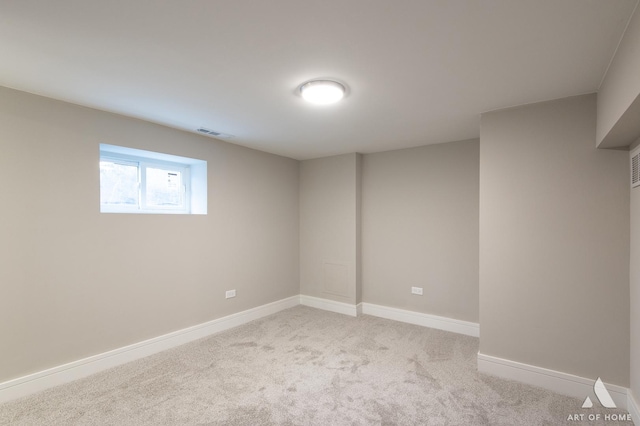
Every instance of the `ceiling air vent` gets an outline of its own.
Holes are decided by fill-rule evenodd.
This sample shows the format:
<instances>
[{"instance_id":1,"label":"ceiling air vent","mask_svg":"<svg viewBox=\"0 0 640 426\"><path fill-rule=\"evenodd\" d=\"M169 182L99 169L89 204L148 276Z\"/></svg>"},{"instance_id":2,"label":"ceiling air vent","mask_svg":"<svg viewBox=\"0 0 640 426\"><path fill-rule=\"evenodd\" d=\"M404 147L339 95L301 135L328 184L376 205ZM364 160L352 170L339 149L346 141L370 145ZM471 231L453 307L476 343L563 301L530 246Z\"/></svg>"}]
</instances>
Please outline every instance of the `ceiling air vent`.
<instances>
[{"instance_id":1,"label":"ceiling air vent","mask_svg":"<svg viewBox=\"0 0 640 426\"><path fill-rule=\"evenodd\" d=\"M219 132L209 129L202 127L196 129L197 132L211 136L218 138L229 138L233 137L232 135Z\"/></svg>"},{"instance_id":2,"label":"ceiling air vent","mask_svg":"<svg viewBox=\"0 0 640 426\"><path fill-rule=\"evenodd\" d=\"M640 185L640 147L635 149L635 150L631 152L631 187L635 187Z\"/></svg>"}]
</instances>

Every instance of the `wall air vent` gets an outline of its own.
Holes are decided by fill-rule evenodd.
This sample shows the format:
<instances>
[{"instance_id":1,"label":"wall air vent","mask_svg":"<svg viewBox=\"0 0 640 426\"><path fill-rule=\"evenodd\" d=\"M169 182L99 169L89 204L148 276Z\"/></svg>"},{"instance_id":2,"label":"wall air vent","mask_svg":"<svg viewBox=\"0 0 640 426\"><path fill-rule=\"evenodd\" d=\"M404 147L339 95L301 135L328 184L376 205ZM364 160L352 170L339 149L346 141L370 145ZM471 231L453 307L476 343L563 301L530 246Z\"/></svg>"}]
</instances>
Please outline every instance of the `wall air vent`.
<instances>
[{"instance_id":1,"label":"wall air vent","mask_svg":"<svg viewBox=\"0 0 640 426\"><path fill-rule=\"evenodd\" d=\"M640 147L639 147L632 151L630 156L631 160L631 186L636 187L640 185Z\"/></svg>"},{"instance_id":2,"label":"wall air vent","mask_svg":"<svg viewBox=\"0 0 640 426\"><path fill-rule=\"evenodd\" d=\"M230 138L234 136L232 135L223 133L202 127L196 129L197 132L218 138Z\"/></svg>"}]
</instances>

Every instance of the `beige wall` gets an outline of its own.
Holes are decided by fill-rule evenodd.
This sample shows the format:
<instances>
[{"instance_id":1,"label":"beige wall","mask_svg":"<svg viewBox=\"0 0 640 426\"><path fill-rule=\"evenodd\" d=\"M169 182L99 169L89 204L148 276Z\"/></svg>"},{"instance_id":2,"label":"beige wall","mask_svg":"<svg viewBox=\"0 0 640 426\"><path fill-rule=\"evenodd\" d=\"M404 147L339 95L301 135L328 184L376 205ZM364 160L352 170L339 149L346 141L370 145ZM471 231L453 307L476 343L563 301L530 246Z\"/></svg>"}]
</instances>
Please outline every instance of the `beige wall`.
<instances>
[{"instance_id":1,"label":"beige wall","mask_svg":"<svg viewBox=\"0 0 640 426\"><path fill-rule=\"evenodd\" d=\"M300 162L300 294L328 299L351 304L356 304L359 297L357 293L358 281L358 230L359 224L358 207L359 154L347 154Z\"/></svg>"},{"instance_id":2,"label":"beige wall","mask_svg":"<svg viewBox=\"0 0 640 426\"><path fill-rule=\"evenodd\" d=\"M629 189L628 152L595 149L596 95L588 95L483 114L481 120L480 165L480 289L481 353L590 378L602 377L604 381L624 386L629 384Z\"/></svg>"},{"instance_id":3,"label":"beige wall","mask_svg":"<svg viewBox=\"0 0 640 426\"><path fill-rule=\"evenodd\" d=\"M640 131L640 61L640 10L637 6L598 93L597 120L597 143L601 146L625 146L637 136ZM640 222L637 218L640 214L640 188L631 189L630 202L631 231L630 236L630 365L630 382L632 390L637 402L640 395L640 263L636 261L640 256ZM639 139L631 146L636 148L640 143Z\"/></svg>"},{"instance_id":4,"label":"beige wall","mask_svg":"<svg viewBox=\"0 0 640 426\"><path fill-rule=\"evenodd\" d=\"M631 200L630 215L631 219L630 228L631 229L630 262L630 358L631 362L630 367L630 385L635 398L636 403L640 402L640 187L631 188ZM634 149L640 145L640 139L631 147Z\"/></svg>"},{"instance_id":5,"label":"beige wall","mask_svg":"<svg viewBox=\"0 0 640 426\"><path fill-rule=\"evenodd\" d=\"M362 303L363 284L362 281L362 204L362 174L363 154L356 154L356 304Z\"/></svg>"},{"instance_id":6,"label":"beige wall","mask_svg":"<svg viewBox=\"0 0 640 426\"><path fill-rule=\"evenodd\" d=\"M14 378L298 294L298 162L169 128L6 89L0 87L0 192L2 199L0 227L0 331L0 382ZM99 143L108 143L202 159L208 161L208 212L207 216L99 214ZM226 301L224 297L227 289L237 289L237 297Z\"/></svg>"},{"instance_id":7,"label":"beige wall","mask_svg":"<svg viewBox=\"0 0 640 426\"><path fill-rule=\"evenodd\" d=\"M636 7L634 14L631 18L629 24L598 92L597 123L597 132L596 141L599 145L612 130L634 102L640 102L636 100L640 95L640 8ZM633 116L620 125L624 127L632 127L637 130L638 113L636 105L636 111ZM616 129L618 133L629 133L624 129ZM628 140L624 146L628 146Z\"/></svg>"},{"instance_id":8,"label":"beige wall","mask_svg":"<svg viewBox=\"0 0 640 426\"><path fill-rule=\"evenodd\" d=\"M478 263L479 147L478 139L365 155L363 165L362 210L363 300L366 302L469 321L478 322ZM423 288L424 296L411 295L411 286Z\"/></svg>"},{"instance_id":9,"label":"beige wall","mask_svg":"<svg viewBox=\"0 0 640 426\"><path fill-rule=\"evenodd\" d=\"M640 221L628 219L639 216L640 196L632 189L629 207L627 152L594 150L596 97L586 96L483 114L481 139L364 155L350 154L299 162L145 122L0 88L0 192L4 201L0 224L0 332L3 348L0 352L0 382L301 293L353 304L361 301L475 322L482 320L481 353L628 386L631 355L631 387L640 395L640 268L634 262L640 246ZM98 146L101 142L202 159L208 162L208 216L99 214ZM237 298L224 300L224 290L237 289ZM423 297L410 295L412 286L424 287ZM630 274L631 314L627 302Z\"/></svg>"}]
</instances>

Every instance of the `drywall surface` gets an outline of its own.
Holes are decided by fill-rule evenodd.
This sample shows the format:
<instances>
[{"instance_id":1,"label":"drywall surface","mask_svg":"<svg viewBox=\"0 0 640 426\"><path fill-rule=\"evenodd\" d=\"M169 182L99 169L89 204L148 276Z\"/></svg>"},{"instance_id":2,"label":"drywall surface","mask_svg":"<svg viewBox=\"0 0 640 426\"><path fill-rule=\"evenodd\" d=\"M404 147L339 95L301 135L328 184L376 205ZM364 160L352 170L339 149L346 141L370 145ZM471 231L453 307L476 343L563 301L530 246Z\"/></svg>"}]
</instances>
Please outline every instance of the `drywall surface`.
<instances>
[{"instance_id":1,"label":"drywall surface","mask_svg":"<svg viewBox=\"0 0 640 426\"><path fill-rule=\"evenodd\" d=\"M363 154L356 154L356 304L362 303L362 295L363 291L362 278L362 199L362 174Z\"/></svg>"},{"instance_id":2,"label":"drywall surface","mask_svg":"<svg viewBox=\"0 0 640 426\"><path fill-rule=\"evenodd\" d=\"M377 304L468 321L478 322L478 298L479 142L478 139L365 155L363 160L362 213L363 302ZM423 296L411 295L411 287L423 287Z\"/></svg>"},{"instance_id":3,"label":"drywall surface","mask_svg":"<svg viewBox=\"0 0 640 426\"><path fill-rule=\"evenodd\" d=\"M603 141L640 94L640 8L636 6L636 10L630 20L624 35L598 92L597 121L597 132L596 141L598 145ZM634 123L626 123L625 126L632 125Z\"/></svg>"},{"instance_id":4,"label":"drywall surface","mask_svg":"<svg viewBox=\"0 0 640 426\"><path fill-rule=\"evenodd\" d=\"M630 216L631 220L630 225L630 318L630 385L637 403L640 402L640 368L640 186L631 189L630 202ZM640 139L631 147L634 149L640 146Z\"/></svg>"},{"instance_id":5,"label":"drywall surface","mask_svg":"<svg viewBox=\"0 0 640 426\"><path fill-rule=\"evenodd\" d=\"M298 162L169 128L0 87L0 193L3 201L0 216L0 382L8 380L298 294ZM99 143L106 143L200 159L208 162L208 215L101 214L99 203ZM237 289L237 297L225 301L225 290Z\"/></svg>"},{"instance_id":6,"label":"drywall surface","mask_svg":"<svg viewBox=\"0 0 640 426\"><path fill-rule=\"evenodd\" d=\"M596 95L587 95L483 114L481 118L480 161L480 321L482 329L480 352L484 354L590 378L601 377L603 381L627 387L629 383L629 188L628 152L612 150L596 150L595 145Z\"/></svg>"},{"instance_id":7,"label":"drywall surface","mask_svg":"<svg viewBox=\"0 0 640 426\"><path fill-rule=\"evenodd\" d=\"M354 153L303 161L300 164L300 288L301 294L328 299L351 304L357 304L358 242L358 186L359 154Z\"/></svg>"}]
</instances>

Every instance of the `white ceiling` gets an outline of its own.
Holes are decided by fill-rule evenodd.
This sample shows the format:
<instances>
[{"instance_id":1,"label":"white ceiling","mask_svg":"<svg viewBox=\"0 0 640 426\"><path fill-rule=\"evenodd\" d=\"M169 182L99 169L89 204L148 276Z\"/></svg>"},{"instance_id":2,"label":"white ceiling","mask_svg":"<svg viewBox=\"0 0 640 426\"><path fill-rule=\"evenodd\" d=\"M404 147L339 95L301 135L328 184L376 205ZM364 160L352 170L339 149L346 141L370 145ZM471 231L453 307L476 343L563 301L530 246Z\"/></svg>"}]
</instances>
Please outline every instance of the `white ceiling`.
<instances>
[{"instance_id":1,"label":"white ceiling","mask_svg":"<svg viewBox=\"0 0 640 426\"><path fill-rule=\"evenodd\" d=\"M230 142L298 159L305 159L350 152L374 152L479 137L479 113L494 109L593 92L598 89L637 0L326 0L320 1L286 0L1 0L0 5L0 85L139 118L190 131L202 126L234 135ZM320 107L306 104L295 91L300 84L315 77L331 77L349 86L349 96L338 105Z\"/></svg>"}]
</instances>

